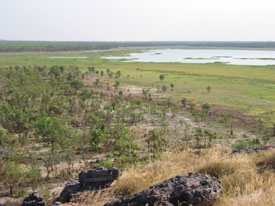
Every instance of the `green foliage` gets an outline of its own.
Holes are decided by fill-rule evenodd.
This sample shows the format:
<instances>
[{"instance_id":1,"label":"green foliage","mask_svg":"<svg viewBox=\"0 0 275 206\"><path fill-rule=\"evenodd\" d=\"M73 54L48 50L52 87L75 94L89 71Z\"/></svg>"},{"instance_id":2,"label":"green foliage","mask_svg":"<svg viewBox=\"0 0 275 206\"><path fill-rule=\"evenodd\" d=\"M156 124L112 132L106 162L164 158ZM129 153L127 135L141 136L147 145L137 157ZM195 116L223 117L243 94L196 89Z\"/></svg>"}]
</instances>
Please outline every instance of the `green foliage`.
<instances>
[{"instance_id":1,"label":"green foliage","mask_svg":"<svg viewBox=\"0 0 275 206\"><path fill-rule=\"evenodd\" d=\"M169 108L170 107L172 103L172 98L170 96L167 100L167 104Z\"/></svg>"},{"instance_id":2,"label":"green foliage","mask_svg":"<svg viewBox=\"0 0 275 206\"><path fill-rule=\"evenodd\" d=\"M259 124L259 129L261 132L263 128L263 124L266 122L261 118L260 117L257 121Z\"/></svg>"},{"instance_id":3,"label":"green foliage","mask_svg":"<svg viewBox=\"0 0 275 206\"><path fill-rule=\"evenodd\" d=\"M143 98L144 100L148 100L150 98L150 94L149 91L151 90L147 89L144 89L143 87L142 95L143 93Z\"/></svg>"},{"instance_id":4,"label":"green foliage","mask_svg":"<svg viewBox=\"0 0 275 206\"><path fill-rule=\"evenodd\" d=\"M163 74L162 73L159 77L159 78L162 82L165 78L165 75Z\"/></svg>"},{"instance_id":5,"label":"green foliage","mask_svg":"<svg viewBox=\"0 0 275 206\"><path fill-rule=\"evenodd\" d=\"M103 167L107 168L112 166L114 164L109 160L101 160L99 163L101 167Z\"/></svg>"},{"instance_id":6,"label":"green foliage","mask_svg":"<svg viewBox=\"0 0 275 206\"><path fill-rule=\"evenodd\" d=\"M120 70L119 72L118 70L115 75L116 78L120 78L121 74Z\"/></svg>"},{"instance_id":7,"label":"green foliage","mask_svg":"<svg viewBox=\"0 0 275 206\"><path fill-rule=\"evenodd\" d=\"M64 71L64 67L62 66L52 66L50 69L50 74L53 74L56 78L61 75L61 73L65 72Z\"/></svg>"},{"instance_id":8,"label":"green foliage","mask_svg":"<svg viewBox=\"0 0 275 206\"><path fill-rule=\"evenodd\" d=\"M250 139L242 140L238 140L236 143L232 144L232 148L235 149L240 149L254 147L258 145L259 143L260 145L260 139L256 138L255 138L251 140Z\"/></svg>"},{"instance_id":9,"label":"green foliage","mask_svg":"<svg viewBox=\"0 0 275 206\"><path fill-rule=\"evenodd\" d=\"M213 140L218 138L218 137L217 133L212 131L209 129L197 128L196 131L195 137L196 143L195 147L200 148L204 148L211 147L211 144Z\"/></svg>"},{"instance_id":10,"label":"green foliage","mask_svg":"<svg viewBox=\"0 0 275 206\"><path fill-rule=\"evenodd\" d=\"M157 41L147 42L149 41L141 42L80 42L69 42L43 41L0 41L0 52L53 52L62 51L69 52L67 51L101 50L105 50L113 48L136 47L154 47L158 46L165 47L163 46L169 47L173 46L202 47L228 48L271 48L275 48L275 43L273 42L230 42L221 41L219 42L207 41L203 42L183 41Z\"/></svg>"},{"instance_id":11,"label":"green foliage","mask_svg":"<svg viewBox=\"0 0 275 206\"><path fill-rule=\"evenodd\" d=\"M97 78L96 81L94 83L95 86L99 86L100 82L99 78L98 80Z\"/></svg>"},{"instance_id":12,"label":"green foliage","mask_svg":"<svg viewBox=\"0 0 275 206\"><path fill-rule=\"evenodd\" d=\"M117 89L120 84L120 81L118 80L116 80L114 86L116 89Z\"/></svg>"},{"instance_id":13,"label":"green foliage","mask_svg":"<svg viewBox=\"0 0 275 206\"><path fill-rule=\"evenodd\" d=\"M184 107L186 107L187 99L186 98L182 98L181 103L182 103Z\"/></svg>"},{"instance_id":14,"label":"green foliage","mask_svg":"<svg viewBox=\"0 0 275 206\"><path fill-rule=\"evenodd\" d=\"M42 137L44 142L50 143L52 147L53 147L55 143L58 143L59 145L63 145L65 141L65 137L66 139L70 133L71 134L73 129L66 126L63 119L61 118L55 117L51 117L46 115L42 113L40 117L38 117L38 120L36 126L37 130L36 134L38 138L40 136Z\"/></svg>"},{"instance_id":15,"label":"green foliage","mask_svg":"<svg viewBox=\"0 0 275 206\"><path fill-rule=\"evenodd\" d=\"M133 137L129 135L129 130L122 126L117 126L109 130L108 133L111 134L107 136L112 138L105 141L105 146L109 146L108 147L109 154L108 152L109 157L114 158L114 165L121 168L137 164L141 161L143 161L138 152L139 146L138 144L133 141Z\"/></svg>"},{"instance_id":16,"label":"green foliage","mask_svg":"<svg viewBox=\"0 0 275 206\"><path fill-rule=\"evenodd\" d=\"M222 113L221 115L222 115L224 123L226 124L229 120L231 118L231 114Z\"/></svg>"},{"instance_id":17,"label":"green foliage","mask_svg":"<svg viewBox=\"0 0 275 206\"><path fill-rule=\"evenodd\" d=\"M94 73L95 71L95 67L89 67L88 69L89 71Z\"/></svg>"},{"instance_id":18,"label":"green foliage","mask_svg":"<svg viewBox=\"0 0 275 206\"><path fill-rule=\"evenodd\" d=\"M14 193L14 188L16 185L21 183L23 179L25 174L24 175L24 170L21 168L20 167L18 163L11 161L5 163L4 168L2 174L4 182L9 186L10 191L10 195L13 195Z\"/></svg>"},{"instance_id":19,"label":"green foliage","mask_svg":"<svg viewBox=\"0 0 275 206\"><path fill-rule=\"evenodd\" d=\"M9 134L8 130L4 129L0 124L0 146L11 146L15 144L17 140L17 139L10 134Z\"/></svg>"},{"instance_id":20,"label":"green foliage","mask_svg":"<svg viewBox=\"0 0 275 206\"><path fill-rule=\"evenodd\" d=\"M207 113L211 110L211 105L207 103L205 103L202 105L202 109Z\"/></svg>"},{"instance_id":21,"label":"green foliage","mask_svg":"<svg viewBox=\"0 0 275 206\"><path fill-rule=\"evenodd\" d=\"M162 91L165 93L167 89L167 86L166 85L162 85Z\"/></svg>"},{"instance_id":22,"label":"green foliage","mask_svg":"<svg viewBox=\"0 0 275 206\"><path fill-rule=\"evenodd\" d=\"M76 90L78 90L83 87L83 82L78 79L74 80L70 83L71 87L72 88Z\"/></svg>"},{"instance_id":23,"label":"green foliage","mask_svg":"<svg viewBox=\"0 0 275 206\"><path fill-rule=\"evenodd\" d=\"M91 131L91 136L90 140L91 144L91 150L93 151L97 151L99 150L99 146L102 141L104 137L104 130L102 129L95 129Z\"/></svg>"},{"instance_id":24,"label":"green foliage","mask_svg":"<svg viewBox=\"0 0 275 206\"><path fill-rule=\"evenodd\" d=\"M174 84L172 83L170 84L171 90L172 92L174 89Z\"/></svg>"},{"instance_id":25,"label":"green foliage","mask_svg":"<svg viewBox=\"0 0 275 206\"><path fill-rule=\"evenodd\" d=\"M31 184L32 186L32 191L34 192L41 182L41 170L38 168L30 168L26 173L26 177Z\"/></svg>"},{"instance_id":26,"label":"green foliage","mask_svg":"<svg viewBox=\"0 0 275 206\"><path fill-rule=\"evenodd\" d=\"M165 151L166 151L167 148L169 143L168 139L164 136L165 131L150 130L149 132L145 134L145 140L147 144L148 152L150 152L153 154L153 158L157 158L160 157L161 153Z\"/></svg>"}]
</instances>

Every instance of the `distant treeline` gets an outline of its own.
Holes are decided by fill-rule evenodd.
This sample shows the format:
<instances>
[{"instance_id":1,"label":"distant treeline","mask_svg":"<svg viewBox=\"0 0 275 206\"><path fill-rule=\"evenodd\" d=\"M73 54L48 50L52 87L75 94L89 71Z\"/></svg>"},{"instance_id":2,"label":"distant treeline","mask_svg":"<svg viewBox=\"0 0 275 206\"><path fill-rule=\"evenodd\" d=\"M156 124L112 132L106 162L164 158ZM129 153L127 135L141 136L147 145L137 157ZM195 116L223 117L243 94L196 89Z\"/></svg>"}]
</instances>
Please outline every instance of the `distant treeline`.
<instances>
[{"instance_id":1,"label":"distant treeline","mask_svg":"<svg viewBox=\"0 0 275 206\"><path fill-rule=\"evenodd\" d=\"M0 41L0 52L44 52L67 51L95 50L100 50L107 49L123 47L142 47L165 46L175 46L198 47L228 48L275 48L275 42L238 42L234 41L230 42L214 41L163 41L139 42L57 42L35 41Z\"/></svg>"}]
</instances>

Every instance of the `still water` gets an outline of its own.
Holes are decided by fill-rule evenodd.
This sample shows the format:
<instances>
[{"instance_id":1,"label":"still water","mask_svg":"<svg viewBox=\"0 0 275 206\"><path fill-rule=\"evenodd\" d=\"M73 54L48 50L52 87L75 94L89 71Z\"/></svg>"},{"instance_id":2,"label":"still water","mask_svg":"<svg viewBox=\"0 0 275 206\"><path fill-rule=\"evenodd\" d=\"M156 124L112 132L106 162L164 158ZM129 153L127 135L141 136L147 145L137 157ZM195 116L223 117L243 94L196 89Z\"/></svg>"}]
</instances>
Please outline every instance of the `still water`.
<instances>
[{"instance_id":1,"label":"still water","mask_svg":"<svg viewBox=\"0 0 275 206\"><path fill-rule=\"evenodd\" d=\"M251 50L242 50L208 49L161 49L157 50L148 50L143 52L137 53L132 53L127 56L121 57L102 57L108 59L123 59L127 61L136 62L171 62L194 63L214 63L218 62L237 65L275 65L275 51Z\"/></svg>"},{"instance_id":2,"label":"still water","mask_svg":"<svg viewBox=\"0 0 275 206\"><path fill-rule=\"evenodd\" d=\"M74 56L54 56L49 58L54 59L86 59L89 57L85 56L76 56L78 57Z\"/></svg>"}]
</instances>

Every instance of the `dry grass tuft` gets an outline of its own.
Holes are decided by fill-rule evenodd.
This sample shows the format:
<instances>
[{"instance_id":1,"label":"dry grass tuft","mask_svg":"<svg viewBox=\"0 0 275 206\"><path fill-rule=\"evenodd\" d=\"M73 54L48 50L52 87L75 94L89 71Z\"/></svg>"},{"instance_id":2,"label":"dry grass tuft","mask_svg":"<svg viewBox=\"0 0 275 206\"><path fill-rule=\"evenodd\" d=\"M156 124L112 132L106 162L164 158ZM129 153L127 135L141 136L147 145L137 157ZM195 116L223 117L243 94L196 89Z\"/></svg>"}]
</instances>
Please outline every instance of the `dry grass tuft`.
<instances>
[{"instance_id":1,"label":"dry grass tuft","mask_svg":"<svg viewBox=\"0 0 275 206\"><path fill-rule=\"evenodd\" d=\"M159 183L163 181L171 178L177 175L185 175L192 170L190 162L195 161L196 155L188 151L184 151L184 152L171 155L167 155L167 159L158 161L147 165L131 169L124 172L123 173L114 186L114 192L118 194L124 195L128 195L136 193L141 191L155 184Z\"/></svg>"},{"instance_id":2,"label":"dry grass tuft","mask_svg":"<svg viewBox=\"0 0 275 206\"><path fill-rule=\"evenodd\" d=\"M258 154L244 154L232 155L228 152L223 152L218 149L208 149L198 153L188 150L171 154L172 153L166 153L166 159L154 162L147 165L134 168L124 171L121 176L107 192L97 194L91 193L87 199L92 200L92 202L82 201L83 205L101 206L105 203L114 200L114 194L118 194L124 196L139 192L153 185L178 175L186 175L190 172L198 172L211 174L216 176L222 181L224 192L220 200L215 203L215 206L267 206L275 205L275 196L273 195L275 192L275 174L270 169L260 173L256 165L259 161L263 162L265 159L265 165L273 165L275 151L262 152Z\"/></svg>"},{"instance_id":3,"label":"dry grass tuft","mask_svg":"<svg viewBox=\"0 0 275 206\"><path fill-rule=\"evenodd\" d=\"M269 169L274 170L275 168L275 150L267 150L269 151L264 151L258 154L256 158L258 159L257 165L262 169L260 170L271 170Z\"/></svg>"},{"instance_id":4,"label":"dry grass tuft","mask_svg":"<svg viewBox=\"0 0 275 206\"><path fill-rule=\"evenodd\" d=\"M73 199L72 202L76 202L80 204L78 205L85 206L102 206L106 203L111 202L115 200L115 198L113 195L112 191L108 190L110 189L104 189L106 190L97 191L99 192L91 191L82 193L79 197Z\"/></svg>"},{"instance_id":5,"label":"dry grass tuft","mask_svg":"<svg viewBox=\"0 0 275 206\"><path fill-rule=\"evenodd\" d=\"M225 193L229 193L233 194L235 192L235 188L239 188L241 192L245 189L246 184L248 184L257 177L257 170L256 166L251 158L250 158L245 154L241 154L233 156L229 154L221 154L211 161L207 162L198 169L197 172L202 173L209 174L218 177L222 181L223 185L223 189Z\"/></svg>"}]
</instances>

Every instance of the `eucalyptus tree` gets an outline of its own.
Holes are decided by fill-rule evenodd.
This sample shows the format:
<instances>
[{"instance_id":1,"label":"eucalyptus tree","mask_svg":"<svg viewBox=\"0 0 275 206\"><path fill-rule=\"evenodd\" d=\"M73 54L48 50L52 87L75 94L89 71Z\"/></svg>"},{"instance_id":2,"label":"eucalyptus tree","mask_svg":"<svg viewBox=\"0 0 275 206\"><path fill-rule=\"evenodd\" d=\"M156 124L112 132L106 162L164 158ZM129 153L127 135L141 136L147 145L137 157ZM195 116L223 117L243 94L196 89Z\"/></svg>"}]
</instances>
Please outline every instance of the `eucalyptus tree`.
<instances>
[{"instance_id":1,"label":"eucalyptus tree","mask_svg":"<svg viewBox=\"0 0 275 206\"><path fill-rule=\"evenodd\" d=\"M4 166L2 174L3 178L5 184L9 186L9 190L11 197L14 193L14 190L16 186L17 185L21 183L22 183L25 173L24 169L20 167L21 166L17 163L13 161L7 161Z\"/></svg>"},{"instance_id":2,"label":"eucalyptus tree","mask_svg":"<svg viewBox=\"0 0 275 206\"><path fill-rule=\"evenodd\" d=\"M162 85L162 91L165 93L167 89L167 86L166 85Z\"/></svg>"},{"instance_id":3,"label":"eucalyptus tree","mask_svg":"<svg viewBox=\"0 0 275 206\"><path fill-rule=\"evenodd\" d=\"M263 128L263 124L266 122L261 118L260 117L257 121L259 124L259 129L261 132Z\"/></svg>"},{"instance_id":4,"label":"eucalyptus tree","mask_svg":"<svg viewBox=\"0 0 275 206\"><path fill-rule=\"evenodd\" d=\"M169 141L168 140L165 136L165 132L161 130L160 131L154 130L150 130L149 132L144 135L146 143L147 143L148 152L152 153L154 158L156 158L160 156L162 152L163 152L167 149Z\"/></svg>"},{"instance_id":5,"label":"eucalyptus tree","mask_svg":"<svg viewBox=\"0 0 275 206\"><path fill-rule=\"evenodd\" d=\"M207 103L204 103L202 106L203 112L204 110L207 115L211 109L211 105Z\"/></svg>"},{"instance_id":6,"label":"eucalyptus tree","mask_svg":"<svg viewBox=\"0 0 275 206\"><path fill-rule=\"evenodd\" d=\"M114 86L117 90L119 86L120 85L120 81L118 80L116 80Z\"/></svg>"},{"instance_id":7,"label":"eucalyptus tree","mask_svg":"<svg viewBox=\"0 0 275 206\"><path fill-rule=\"evenodd\" d=\"M181 102L184 107L186 107L187 99L186 98L182 98Z\"/></svg>"},{"instance_id":8,"label":"eucalyptus tree","mask_svg":"<svg viewBox=\"0 0 275 206\"><path fill-rule=\"evenodd\" d=\"M116 79L117 78L120 78L121 74L121 71L117 71L115 74Z\"/></svg>"},{"instance_id":9,"label":"eucalyptus tree","mask_svg":"<svg viewBox=\"0 0 275 206\"><path fill-rule=\"evenodd\" d=\"M159 77L159 78L161 81L161 82L165 79L165 75L163 74L162 73Z\"/></svg>"},{"instance_id":10,"label":"eucalyptus tree","mask_svg":"<svg viewBox=\"0 0 275 206\"><path fill-rule=\"evenodd\" d=\"M170 84L171 90L172 92L174 89L174 84L172 83Z\"/></svg>"}]
</instances>

